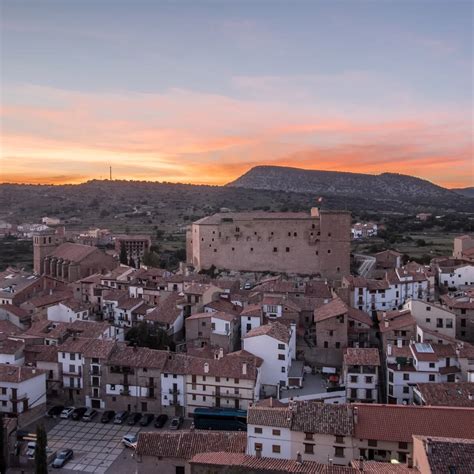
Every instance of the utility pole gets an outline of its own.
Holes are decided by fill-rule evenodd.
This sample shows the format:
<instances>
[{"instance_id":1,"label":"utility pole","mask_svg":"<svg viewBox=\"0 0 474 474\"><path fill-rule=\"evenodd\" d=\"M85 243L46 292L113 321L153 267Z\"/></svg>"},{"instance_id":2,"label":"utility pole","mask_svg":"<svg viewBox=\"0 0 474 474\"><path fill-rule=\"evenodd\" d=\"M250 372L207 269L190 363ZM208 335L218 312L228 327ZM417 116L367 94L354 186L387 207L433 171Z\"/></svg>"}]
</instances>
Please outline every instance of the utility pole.
<instances>
[{"instance_id":1,"label":"utility pole","mask_svg":"<svg viewBox=\"0 0 474 474\"><path fill-rule=\"evenodd\" d=\"M112 181L112 166L110 166L110 171L109 175L110 177L110 181Z\"/></svg>"}]
</instances>

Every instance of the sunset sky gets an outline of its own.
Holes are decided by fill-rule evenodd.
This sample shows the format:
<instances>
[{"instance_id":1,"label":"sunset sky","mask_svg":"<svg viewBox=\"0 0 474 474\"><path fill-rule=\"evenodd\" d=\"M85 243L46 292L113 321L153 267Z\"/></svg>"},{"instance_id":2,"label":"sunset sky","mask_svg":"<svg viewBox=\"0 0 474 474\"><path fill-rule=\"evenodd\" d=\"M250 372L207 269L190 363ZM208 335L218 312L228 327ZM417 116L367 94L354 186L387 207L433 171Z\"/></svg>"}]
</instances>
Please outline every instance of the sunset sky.
<instances>
[{"instance_id":1,"label":"sunset sky","mask_svg":"<svg viewBox=\"0 0 474 474\"><path fill-rule=\"evenodd\" d=\"M73 183L108 177L109 164L113 166L114 178L213 184L226 184L255 165L270 164L315 169L373 173L396 172L418 176L448 187L474 186L473 129L473 3L469 0L432 0L200 1L131 1L117 0L23 1L1 0L1 149L0 182Z\"/></svg>"}]
</instances>

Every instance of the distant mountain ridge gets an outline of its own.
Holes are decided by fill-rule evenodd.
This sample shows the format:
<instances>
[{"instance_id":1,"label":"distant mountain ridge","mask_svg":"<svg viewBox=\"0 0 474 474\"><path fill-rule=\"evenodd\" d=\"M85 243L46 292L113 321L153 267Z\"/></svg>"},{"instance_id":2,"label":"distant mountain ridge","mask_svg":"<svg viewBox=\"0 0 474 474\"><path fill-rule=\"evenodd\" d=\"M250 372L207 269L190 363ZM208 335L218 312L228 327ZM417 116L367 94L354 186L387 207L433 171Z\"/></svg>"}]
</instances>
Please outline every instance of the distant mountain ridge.
<instances>
[{"instance_id":1,"label":"distant mountain ridge","mask_svg":"<svg viewBox=\"0 0 474 474\"><path fill-rule=\"evenodd\" d=\"M268 166L257 166L226 186L254 189L320 194L324 196L344 196L348 198L370 198L376 200L423 204L446 208L460 209L466 206L470 210L474 210L474 199L466 200L466 196L434 184L426 180L407 175L391 173L384 173L377 175L332 171L308 170L290 167Z\"/></svg>"},{"instance_id":2,"label":"distant mountain ridge","mask_svg":"<svg viewBox=\"0 0 474 474\"><path fill-rule=\"evenodd\" d=\"M465 188L454 188L450 190L460 195L470 198L474 198L474 187L469 187Z\"/></svg>"}]
</instances>

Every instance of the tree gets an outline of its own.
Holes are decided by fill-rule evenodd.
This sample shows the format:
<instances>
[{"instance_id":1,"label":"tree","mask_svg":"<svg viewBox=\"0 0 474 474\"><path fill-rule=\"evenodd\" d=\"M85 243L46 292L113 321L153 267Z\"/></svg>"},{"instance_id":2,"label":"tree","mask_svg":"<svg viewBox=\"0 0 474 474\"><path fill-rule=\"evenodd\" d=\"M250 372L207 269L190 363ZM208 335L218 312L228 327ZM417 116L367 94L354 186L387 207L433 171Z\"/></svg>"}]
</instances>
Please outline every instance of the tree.
<instances>
[{"instance_id":1,"label":"tree","mask_svg":"<svg viewBox=\"0 0 474 474\"><path fill-rule=\"evenodd\" d=\"M37 435L35 454L35 474L46 474L48 473L46 449L47 445L47 435L43 425L39 424L41 425L37 425L36 435Z\"/></svg>"},{"instance_id":2,"label":"tree","mask_svg":"<svg viewBox=\"0 0 474 474\"><path fill-rule=\"evenodd\" d=\"M152 326L145 322L142 322L137 325L128 331L125 337L126 341L131 345L135 345L139 347L145 347L162 350L167 348L174 349L175 345L170 336L161 328Z\"/></svg>"},{"instance_id":3,"label":"tree","mask_svg":"<svg viewBox=\"0 0 474 474\"><path fill-rule=\"evenodd\" d=\"M131 255L128 263L128 264L130 267L135 268L136 266L135 261Z\"/></svg>"},{"instance_id":4,"label":"tree","mask_svg":"<svg viewBox=\"0 0 474 474\"><path fill-rule=\"evenodd\" d=\"M2 417L0 417L0 474L4 474L6 473L7 463L6 465L5 451L4 446L5 448L5 430Z\"/></svg>"},{"instance_id":5,"label":"tree","mask_svg":"<svg viewBox=\"0 0 474 474\"><path fill-rule=\"evenodd\" d=\"M145 252L142 261L142 263L147 266L155 267L159 267L160 263L160 258L158 254L153 251Z\"/></svg>"},{"instance_id":6,"label":"tree","mask_svg":"<svg viewBox=\"0 0 474 474\"><path fill-rule=\"evenodd\" d=\"M119 259L121 264L128 265L128 261L127 252L124 244L122 243L120 247L120 254Z\"/></svg>"}]
</instances>

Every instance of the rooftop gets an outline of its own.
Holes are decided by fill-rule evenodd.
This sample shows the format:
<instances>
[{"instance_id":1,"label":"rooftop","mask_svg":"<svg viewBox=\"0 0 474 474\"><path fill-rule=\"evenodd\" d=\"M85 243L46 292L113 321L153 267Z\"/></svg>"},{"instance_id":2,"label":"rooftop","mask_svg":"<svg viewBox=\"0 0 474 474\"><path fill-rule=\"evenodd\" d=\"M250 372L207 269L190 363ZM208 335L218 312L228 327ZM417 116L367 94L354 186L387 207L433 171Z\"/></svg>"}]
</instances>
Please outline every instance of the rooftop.
<instances>
[{"instance_id":1,"label":"rooftop","mask_svg":"<svg viewBox=\"0 0 474 474\"><path fill-rule=\"evenodd\" d=\"M431 406L444 406L467 407L474 408L474 382L448 382L446 383L418 383L416 388L421 395L425 404Z\"/></svg>"},{"instance_id":2,"label":"rooftop","mask_svg":"<svg viewBox=\"0 0 474 474\"><path fill-rule=\"evenodd\" d=\"M372 366L380 366L380 358L378 349L374 348L346 348L344 352L344 364L349 365Z\"/></svg>"},{"instance_id":3,"label":"rooftop","mask_svg":"<svg viewBox=\"0 0 474 474\"><path fill-rule=\"evenodd\" d=\"M278 322L272 322L252 329L245 335L245 339L265 335L271 337L287 344L289 343L290 339L290 332L288 327Z\"/></svg>"},{"instance_id":4,"label":"rooftop","mask_svg":"<svg viewBox=\"0 0 474 474\"><path fill-rule=\"evenodd\" d=\"M25 366L18 366L7 364L0 364L0 380L3 382L16 383L20 383L38 376L44 374L45 372L41 370Z\"/></svg>"},{"instance_id":5,"label":"rooftop","mask_svg":"<svg viewBox=\"0 0 474 474\"><path fill-rule=\"evenodd\" d=\"M195 431L163 432L140 432L138 438L138 442L136 451L138 455L170 458L175 458L189 460L199 453L225 451L228 453L245 453L247 438L246 433L237 432L215 431L207 431L193 430Z\"/></svg>"}]
</instances>

